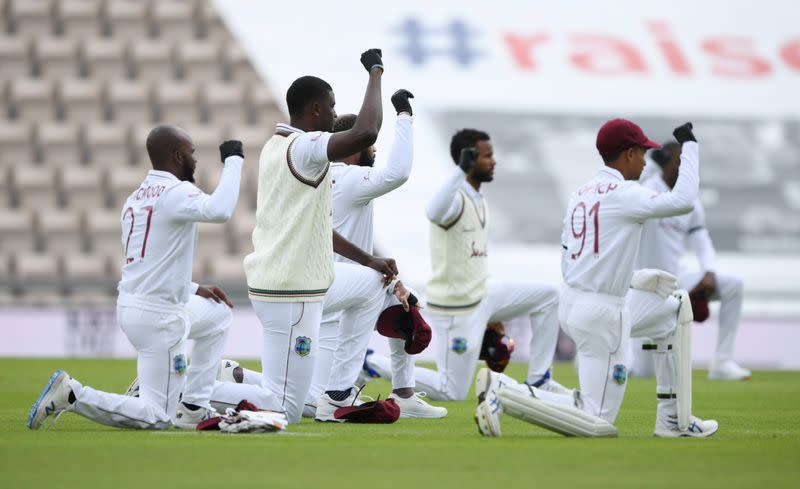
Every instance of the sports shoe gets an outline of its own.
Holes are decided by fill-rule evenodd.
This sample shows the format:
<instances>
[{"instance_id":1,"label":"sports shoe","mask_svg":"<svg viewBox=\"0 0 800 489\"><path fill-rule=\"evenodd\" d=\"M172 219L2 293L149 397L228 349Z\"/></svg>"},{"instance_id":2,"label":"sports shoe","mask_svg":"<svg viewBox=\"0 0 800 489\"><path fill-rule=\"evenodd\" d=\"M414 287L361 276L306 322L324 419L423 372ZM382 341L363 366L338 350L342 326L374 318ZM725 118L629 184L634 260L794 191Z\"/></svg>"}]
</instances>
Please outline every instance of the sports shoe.
<instances>
[{"instance_id":1,"label":"sports shoe","mask_svg":"<svg viewBox=\"0 0 800 489\"><path fill-rule=\"evenodd\" d=\"M446 408L442 407L433 406L427 403L423 398L428 396L425 392L415 392L410 398L403 398L392 393L387 397L394 400L400 408L400 418L441 418L446 416L448 412Z\"/></svg>"},{"instance_id":2,"label":"sports shoe","mask_svg":"<svg viewBox=\"0 0 800 489\"><path fill-rule=\"evenodd\" d=\"M501 436L500 416L502 413L502 408L497 397L497 392L499 389L499 380L497 374L485 367L480 369L476 377L475 390L478 400L478 404L475 414L475 420L480 433L484 436L490 436L497 437Z\"/></svg>"},{"instance_id":3,"label":"sports shoe","mask_svg":"<svg viewBox=\"0 0 800 489\"><path fill-rule=\"evenodd\" d=\"M315 418L316 414L316 405L306 402L304 405L302 415L303 418L311 418L311 419Z\"/></svg>"},{"instance_id":4,"label":"sports shoe","mask_svg":"<svg viewBox=\"0 0 800 489\"><path fill-rule=\"evenodd\" d=\"M707 375L710 380L728 380L732 381L749 380L752 378L752 373L750 370L740 367L734 360L726 360L719 363L715 362Z\"/></svg>"},{"instance_id":5,"label":"sports shoe","mask_svg":"<svg viewBox=\"0 0 800 489\"><path fill-rule=\"evenodd\" d=\"M182 401L177 406L175 419L173 424L176 428L187 429L196 429L197 425L201 422L219 415L217 411L212 408L199 407L198 409L194 410L189 409Z\"/></svg>"},{"instance_id":6,"label":"sports shoe","mask_svg":"<svg viewBox=\"0 0 800 489\"><path fill-rule=\"evenodd\" d=\"M337 419L333 414L339 407L358 406L364 403L358 397L360 389L352 387L347 398L341 401L337 401L331 398L327 393L323 393L320 397L317 406L315 416L315 421L322 422L345 422L345 420Z\"/></svg>"},{"instance_id":7,"label":"sports shoe","mask_svg":"<svg viewBox=\"0 0 800 489\"><path fill-rule=\"evenodd\" d=\"M538 389L549 392L557 394L568 395L573 395L574 390L566 388L558 382L551 378L538 386Z\"/></svg>"},{"instance_id":8,"label":"sports shoe","mask_svg":"<svg viewBox=\"0 0 800 489\"><path fill-rule=\"evenodd\" d=\"M69 400L72 390L69 384L70 376L62 370L57 370L50 378L47 384L29 412L27 424L29 429L36 430L40 428L49 416L55 416L55 421L62 413L71 408L72 404Z\"/></svg>"},{"instance_id":9,"label":"sports shoe","mask_svg":"<svg viewBox=\"0 0 800 489\"><path fill-rule=\"evenodd\" d=\"M139 397L139 389L140 391L139 379L137 376L131 383L126 390L124 394L126 396L135 397Z\"/></svg>"},{"instance_id":10,"label":"sports shoe","mask_svg":"<svg viewBox=\"0 0 800 489\"><path fill-rule=\"evenodd\" d=\"M242 383L243 379L243 373L239 363L233 360L227 359L222 359L220 363L220 367L218 371L217 378L218 381L223 382Z\"/></svg>"},{"instance_id":11,"label":"sports shoe","mask_svg":"<svg viewBox=\"0 0 800 489\"><path fill-rule=\"evenodd\" d=\"M658 437L675 438L684 437L703 438L711 436L718 431L719 425L716 420L703 420L694 416L691 417L691 423L686 431L679 430L677 420L677 415L670 415L666 416L657 416L654 436Z\"/></svg>"},{"instance_id":12,"label":"sports shoe","mask_svg":"<svg viewBox=\"0 0 800 489\"><path fill-rule=\"evenodd\" d=\"M370 349L367 349L364 361L358 377L355 383L355 385L359 390L363 388L367 383L374 379L382 377L372 366L369 360L370 355L374 354L374 350Z\"/></svg>"}]
</instances>

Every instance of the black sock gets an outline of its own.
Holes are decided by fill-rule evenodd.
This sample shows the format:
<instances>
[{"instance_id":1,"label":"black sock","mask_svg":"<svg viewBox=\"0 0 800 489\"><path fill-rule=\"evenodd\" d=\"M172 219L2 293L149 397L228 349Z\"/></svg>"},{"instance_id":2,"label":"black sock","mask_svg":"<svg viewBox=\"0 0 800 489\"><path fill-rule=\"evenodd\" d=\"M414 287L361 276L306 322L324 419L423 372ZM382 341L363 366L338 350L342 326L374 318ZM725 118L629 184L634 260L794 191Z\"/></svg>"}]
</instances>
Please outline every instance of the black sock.
<instances>
[{"instance_id":1,"label":"black sock","mask_svg":"<svg viewBox=\"0 0 800 489\"><path fill-rule=\"evenodd\" d=\"M350 394L352 388L346 390L340 391L326 391L326 394L332 399L336 401L342 401L346 399Z\"/></svg>"}]
</instances>

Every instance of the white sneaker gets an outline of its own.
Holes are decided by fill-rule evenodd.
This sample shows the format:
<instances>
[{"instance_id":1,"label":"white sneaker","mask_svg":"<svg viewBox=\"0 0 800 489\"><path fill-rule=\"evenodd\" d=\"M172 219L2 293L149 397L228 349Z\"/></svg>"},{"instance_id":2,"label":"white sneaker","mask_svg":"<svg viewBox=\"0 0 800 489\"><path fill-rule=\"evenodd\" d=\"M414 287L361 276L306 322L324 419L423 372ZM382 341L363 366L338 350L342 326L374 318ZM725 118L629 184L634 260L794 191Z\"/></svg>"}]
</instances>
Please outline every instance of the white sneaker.
<instances>
[{"instance_id":1,"label":"white sneaker","mask_svg":"<svg viewBox=\"0 0 800 489\"><path fill-rule=\"evenodd\" d=\"M187 429L196 429L197 425L203 421L219 415L217 411L212 408L199 407L197 410L190 410L182 401L177 405L175 420L173 424L176 428Z\"/></svg>"},{"instance_id":2,"label":"white sneaker","mask_svg":"<svg viewBox=\"0 0 800 489\"><path fill-rule=\"evenodd\" d=\"M500 416L502 413L502 408L497 397L497 392L499 389L499 381L498 377L494 372L487 368L481 368L477 375L475 385L475 391L478 398L478 404L475 414L475 420L480 433L484 436L489 436L498 437L502 435L500 421Z\"/></svg>"},{"instance_id":3,"label":"white sneaker","mask_svg":"<svg viewBox=\"0 0 800 489\"><path fill-rule=\"evenodd\" d=\"M316 405L311 404L307 402L307 403L304 404L302 415L303 418L311 418L311 419L315 418L316 414Z\"/></svg>"},{"instance_id":4,"label":"white sneaker","mask_svg":"<svg viewBox=\"0 0 800 489\"><path fill-rule=\"evenodd\" d=\"M218 371L217 378L218 381L223 382L242 383L242 379L237 379L237 375L235 374L235 370L240 367L239 363L233 360L227 359L222 359L220 362L220 366Z\"/></svg>"},{"instance_id":5,"label":"white sneaker","mask_svg":"<svg viewBox=\"0 0 800 489\"><path fill-rule=\"evenodd\" d=\"M400 418L442 418L446 416L448 412L446 408L442 407L432 406L422 399L428 395L424 392L415 392L410 398L402 398L393 393L388 396L389 399L393 399L400 408Z\"/></svg>"},{"instance_id":6,"label":"white sneaker","mask_svg":"<svg viewBox=\"0 0 800 489\"><path fill-rule=\"evenodd\" d=\"M562 385L558 382L551 378L542 384L537 387L538 389L549 392L557 394L568 395L574 395L574 389L569 389Z\"/></svg>"},{"instance_id":7,"label":"white sneaker","mask_svg":"<svg viewBox=\"0 0 800 489\"><path fill-rule=\"evenodd\" d=\"M341 407L358 406L364 403L357 397L361 390L354 387L350 389L349 397L341 401L333 400L326 392L321 395L317 404L315 415L315 421L322 422L344 422L347 420L338 419L334 416L334 412Z\"/></svg>"},{"instance_id":8,"label":"white sneaker","mask_svg":"<svg viewBox=\"0 0 800 489\"><path fill-rule=\"evenodd\" d=\"M686 437L701 438L710 437L719 430L719 423L715 420L703 420L694 416L691 417L691 423L686 431L679 430L677 420L677 415L672 415L668 416L658 416L656 422L654 436L659 437L673 438Z\"/></svg>"},{"instance_id":9,"label":"white sneaker","mask_svg":"<svg viewBox=\"0 0 800 489\"><path fill-rule=\"evenodd\" d=\"M38 398L30 410L27 423L29 429L36 430L40 428L49 416L55 416L55 420L62 413L69 409L72 405L69 401L69 395L72 391L68 381L72 378L66 372L59 370L54 373Z\"/></svg>"},{"instance_id":10,"label":"white sneaker","mask_svg":"<svg viewBox=\"0 0 800 489\"><path fill-rule=\"evenodd\" d=\"M139 379L137 376L131 383L126 390L124 394L126 396L135 397L139 397L139 392L140 388Z\"/></svg>"},{"instance_id":11,"label":"white sneaker","mask_svg":"<svg viewBox=\"0 0 800 489\"><path fill-rule=\"evenodd\" d=\"M714 363L709 371L708 376L709 380L728 380L732 381L749 380L752 378L752 373L750 370L740 367L734 360L727 360L719 363Z\"/></svg>"}]
</instances>

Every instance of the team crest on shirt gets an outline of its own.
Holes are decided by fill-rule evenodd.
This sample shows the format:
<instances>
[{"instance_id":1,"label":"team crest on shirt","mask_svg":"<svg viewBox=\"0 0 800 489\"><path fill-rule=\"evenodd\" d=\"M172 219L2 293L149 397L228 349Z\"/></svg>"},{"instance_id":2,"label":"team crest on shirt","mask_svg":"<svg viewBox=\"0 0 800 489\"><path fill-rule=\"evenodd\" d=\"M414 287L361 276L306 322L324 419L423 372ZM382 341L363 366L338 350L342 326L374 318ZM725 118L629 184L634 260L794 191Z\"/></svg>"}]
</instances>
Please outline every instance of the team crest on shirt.
<instances>
[{"instance_id":1,"label":"team crest on shirt","mask_svg":"<svg viewBox=\"0 0 800 489\"><path fill-rule=\"evenodd\" d=\"M187 366L187 362L185 354L179 354L174 356L173 361L173 365L174 371L180 375L182 375L185 373Z\"/></svg>"},{"instance_id":2,"label":"team crest on shirt","mask_svg":"<svg viewBox=\"0 0 800 489\"><path fill-rule=\"evenodd\" d=\"M627 377L627 370L626 366L621 364L614 365L612 376L614 380L618 385L622 385L626 383Z\"/></svg>"},{"instance_id":3,"label":"team crest on shirt","mask_svg":"<svg viewBox=\"0 0 800 489\"><path fill-rule=\"evenodd\" d=\"M305 336L301 336L296 338L295 347L295 351L299 356L304 357L309 355L311 350L311 339Z\"/></svg>"},{"instance_id":4,"label":"team crest on shirt","mask_svg":"<svg viewBox=\"0 0 800 489\"><path fill-rule=\"evenodd\" d=\"M463 354L467 349L467 339L458 337L457 338L453 338L451 347L453 351L459 354Z\"/></svg>"}]
</instances>

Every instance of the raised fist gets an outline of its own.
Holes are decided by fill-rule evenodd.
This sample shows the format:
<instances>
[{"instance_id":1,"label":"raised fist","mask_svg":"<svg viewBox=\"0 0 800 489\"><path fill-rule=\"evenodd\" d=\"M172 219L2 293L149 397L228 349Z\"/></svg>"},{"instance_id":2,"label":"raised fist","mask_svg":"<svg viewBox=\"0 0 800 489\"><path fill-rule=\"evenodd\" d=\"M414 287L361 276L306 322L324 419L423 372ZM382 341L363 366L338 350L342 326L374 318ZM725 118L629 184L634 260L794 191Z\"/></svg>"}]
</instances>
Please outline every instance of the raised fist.
<instances>
[{"instance_id":1,"label":"raised fist","mask_svg":"<svg viewBox=\"0 0 800 489\"><path fill-rule=\"evenodd\" d=\"M224 164L226 158L230 156L236 155L244 158L243 147L242 142L237 140L228 140L219 145L221 160Z\"/></svg>"},{"instance_id":2,"label":"raised fist","mask_svg":"<svg viewBox=\"0 0 800 489\"><path fill-rule=\"evenodd\" d=\"M360 60L362 64L368 72L371 72L373 68L378 67L383 71L384 69L382 59L382 53L381 49L374 48L366 51L361 54Z\"/></svg>"},{"instance_id":3,"label":"raised fist","mask_svg":"<svg viewBox=\"0 0 800 489\"><path fill-rule=\"evenodd\" d=\"M409 98L414 98L414 95L409 91L404 89L400 89L395 92L391 97L391 101L398 115L402 112L406 112L410 115L413 115L412 110L410 103Z\"/></svg>"},{"instance_id":4,"label":"raised fist","mask_svg":"<svg viewBox=\"0 0 800 489\"><path fill-rule=\"evenodd\" d=\"M690 141L696 142L697 141L692 131L693 127L692 122L686 122L686 123L674 129L673 135L677 141L681 144Z\"/></svg>"},{"instance_id":5,"label":"raised fist","mask_svg":"<svg viewBox=\"0 0 800 489\"><path fill-rule=\"evenodd\" d=\"M478 150L473 147L469 147L461 149L459 160L459 166L465 173L469 173L476 163L478 155Z\"/></svg>"}]
</instances>

